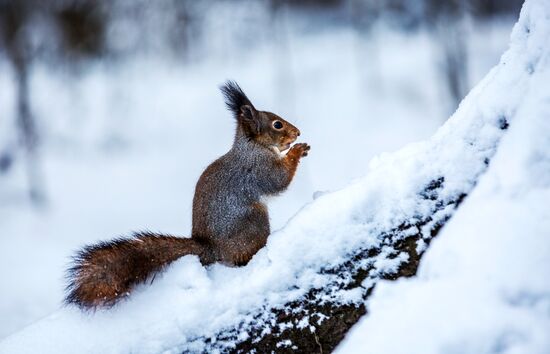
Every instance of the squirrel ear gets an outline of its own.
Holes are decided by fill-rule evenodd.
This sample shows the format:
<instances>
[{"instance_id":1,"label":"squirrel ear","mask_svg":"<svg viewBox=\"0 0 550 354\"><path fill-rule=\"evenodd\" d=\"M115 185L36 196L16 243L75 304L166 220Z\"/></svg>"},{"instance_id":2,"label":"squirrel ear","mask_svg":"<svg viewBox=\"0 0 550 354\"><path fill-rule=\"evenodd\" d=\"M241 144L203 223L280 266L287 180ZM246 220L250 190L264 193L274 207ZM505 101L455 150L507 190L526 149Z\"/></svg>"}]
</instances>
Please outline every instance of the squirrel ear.
<instances>
[{"instance_id":1,"label":"squirrel ear","mask_svg":"<svg viewBox=\"0 0 550 354\"><path fill-rule=\"evenodd\" d=\"M260 133L260 127L259 116L257 111L253 106L249 105L241 105L240 110L239 117L248 125L253 133L258 134Z\"/></svg>"},{"instance_id":2,"label":"squirrel ear","mask_svg":"<svg viewBox=\"0 0 550 354\"><path fill-rule=\"evenodd\" d=\"M248 120L254 120L256 113L257 113L254 108L249 105L244 105L240 107L240 115L244 118Z\"/></svg>"}]
</instances>

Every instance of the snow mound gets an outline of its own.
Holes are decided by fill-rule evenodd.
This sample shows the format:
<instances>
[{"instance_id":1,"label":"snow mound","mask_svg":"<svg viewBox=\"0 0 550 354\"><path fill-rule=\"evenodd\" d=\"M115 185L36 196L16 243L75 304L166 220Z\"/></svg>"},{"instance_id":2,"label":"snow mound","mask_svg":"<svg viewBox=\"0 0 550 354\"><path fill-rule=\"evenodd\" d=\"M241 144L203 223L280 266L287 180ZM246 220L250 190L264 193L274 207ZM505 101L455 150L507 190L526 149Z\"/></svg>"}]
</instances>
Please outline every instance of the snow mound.
<instances>
[{"instance_id":1,"label":"snow mound","mask_svg":"<svg viewBox=\"0 0 550 354\"><path fill-rule=\"evenodd\" d=\"M529 1L524 6L521 17L513 32L512 51L503 58L503 64L516 66L531 75L524 98L519 106L509 132L502 141L488 171L426 253L416 278L395 282L380 282L367 304L369 313L352 330L337 352L346 353L550 353L550 89L550 48L547 44L550 37L550 4L546 1ZM388 340L389 333L399 340Z\"/></svg>"},{"instance_id":2,"label":"snow mound","mask_svg":"<svg viewBox=\"0 0 550 354\"><path fill-rule=\"evenodd\" d=\"M76 351L86 353L177 353L187 351L211 351L231 348L250 337L250 328L264 328L266 335L276 324L268 309L283 308L289 303L303 299L310 289L321 289L317 295L322 301L361 305L368 292L383 274L394 273L409 257L387 243L387 232L406 224L394 238L405 239L412 231L422 235L416 249L421 254L438 228L452 215L463 197L473 189L481 175L486 171L504 133L515 125L518 107L524 107L535 83L541 80L539 73L548 62L544 45L550 34L546 25L548 12L543 1L531 1L525 7L513 33L510 48L501 61L467 97L453 116L430 140L408 146L396 153L382 155L372 161L368 175L342 190L321 195L303 209L281 230L271 235L267 246L258 253L247 267L231 268L220 265L203 268L196 257L185 257L175 263L151 285L141 287L127 300L111 310L85 314L72 307L64 308L0 342L0 353L63 353ZM352 280L324 270L337 268L351 259L357 252L377 248L377 255L355 267L373 270L361 285L350 290L346 287ZM279 331L296 326L315 329L315 323L305 320L299 323L279 324ZM217 334L230 328L237 334L216 342ZM293 347L292 341L281 341L281 346Z\"/></svg>"}]
</instances>

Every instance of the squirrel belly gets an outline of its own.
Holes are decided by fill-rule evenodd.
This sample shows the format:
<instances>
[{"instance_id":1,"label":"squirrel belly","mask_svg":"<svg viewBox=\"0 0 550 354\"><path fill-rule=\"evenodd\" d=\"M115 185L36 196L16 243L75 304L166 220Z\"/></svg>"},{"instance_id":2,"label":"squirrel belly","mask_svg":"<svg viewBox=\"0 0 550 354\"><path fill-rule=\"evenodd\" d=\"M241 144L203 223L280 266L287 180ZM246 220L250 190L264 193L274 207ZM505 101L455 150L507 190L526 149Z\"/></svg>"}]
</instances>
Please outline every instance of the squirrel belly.
<instances>
[{"instance_id":1,"label":"squirrel belly","mask_svg":"<svg viewBox=\"0 0 550 354\"><path fill-rule=\"evenodd\" d=\"M195 239L178 237L145 232L135 233L131 238L121 238L83 248L74 258L74 264L69 270L66 303L72 303L84 308L107 307L114 305L120 299L127 296L135 285L145 282L168 265L179 258L191 254L198 255L201 261L209 262L211 258L208 253L209 247L205 244Z\"/></svg>"},{"instance_id":2,"label":"squirrel belly","mask_svg":"<svg viewBox=\"0 0 550 354\"><path fill-rule=\"evenodd\" d=\"M121 238L85 247L75 255L73 266L69 269L66 302L87 309L112 306L119 300L129 295L135 286L148 280L178 258L188 255L197 255L203 265L219 262L235 266L245 265L266 244L270 231L268 209L262 201L265 196L277 195L286 189L291 182L301 158L307 156L310 149L308 144L300 143L292 145L300 134L299 129L273 113L257 110L236 83L228 82L221 89L237 123L234 143L229 151L206 168L196 185L193 203L191 239L145 232L137 233L128 238ZM279 153L288 149L288 153L284 156Z\"/></svg>"}]
</instances>

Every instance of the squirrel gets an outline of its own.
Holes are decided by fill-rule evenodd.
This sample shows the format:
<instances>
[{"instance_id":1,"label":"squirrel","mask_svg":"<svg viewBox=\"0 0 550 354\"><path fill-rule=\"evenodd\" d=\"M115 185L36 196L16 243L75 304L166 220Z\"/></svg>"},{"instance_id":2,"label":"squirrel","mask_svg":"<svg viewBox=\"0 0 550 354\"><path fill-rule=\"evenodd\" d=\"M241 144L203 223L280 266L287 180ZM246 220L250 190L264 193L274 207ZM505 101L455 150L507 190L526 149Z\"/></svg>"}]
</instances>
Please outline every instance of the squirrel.
<instances>
[{"instance_id":1,"label":"squirrel","mask_svg":"<svg viewBox=\"0 0 550 354\"><path fill-rule=\"evenodd\" d=\"M197 255L202 265L208 265L217 262L232 266L246 265L259 249L265 246L270 230L268 210L261 197L279 194L287 188L294 176L300 159L308 155L310 147L306 142L292 145L300 134L300 129L273 113L257 110L236 82L228 80L221 88L227 107L232 113L237 124L233 145L230 150L207 167L197 182L193 201L191 238L186 238L140 231L130 236L83 247L74 257L72 265L67 274L68 283L65 304L74 304L83 309L94 309L100 307L111 307L121 299L127 297L136 285L151 279L173 261L187 255Z\"/></svg>"}]
</instances>

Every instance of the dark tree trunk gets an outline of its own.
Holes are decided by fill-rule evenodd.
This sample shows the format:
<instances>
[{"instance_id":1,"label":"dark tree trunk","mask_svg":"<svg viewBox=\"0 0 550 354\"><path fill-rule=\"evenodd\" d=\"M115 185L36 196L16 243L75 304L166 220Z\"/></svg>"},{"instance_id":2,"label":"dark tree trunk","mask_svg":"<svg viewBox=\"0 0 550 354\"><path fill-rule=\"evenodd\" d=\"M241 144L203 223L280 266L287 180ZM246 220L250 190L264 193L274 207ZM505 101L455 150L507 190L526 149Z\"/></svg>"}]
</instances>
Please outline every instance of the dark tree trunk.
<instances>
[{"instance_id":1,"label":"dark tree trunk","mask_svg":"<svg viewBox=\"0 0 550 354\"><path fill-rule=\"evenodd\" d=\"M38 133L35 121L31 113L29 99L28 61L22 58L20 60L14 61L14 65L16 73L17 86L17 124L20 140L25 152L27 176L28 176L29 196L32 202L36 204L42 204L45 200L39 155L38 150Z\"/></svg>"},{"instance_id":2,"label":"dark tree trunk","mask_svg":"<svg viewBox=\"0 0 550 354\"><path fill-rule=\"evenodd\" d=\"M466 44L465 31L466 6L464 2L459 0L442 1L436 0L431 0L427 2L427 17L428 23L433 29L438 47L438 53L442 75L450 101L448 112L453 112L464 97L468 91L468 53Z\"/></svg>"},{"instance_id":3,"label":"dark tree trunk","mask_svg":"<svg viewBox=\"0 0 550 354\"><path fill-rule=\"evenodd\" d=\"M31 112L30 102L29 73L32 56L27 27L35 8L33 2L2 2L0 6L0 34L5 47L7 56L13 66L17 88L17 112L16 123L19 142L24 150L29 189L29 195L32 202L36 204L40 204L45 201L45 197L38 148L38 132L35 120Z\"/></svg>"}]
</instances>

